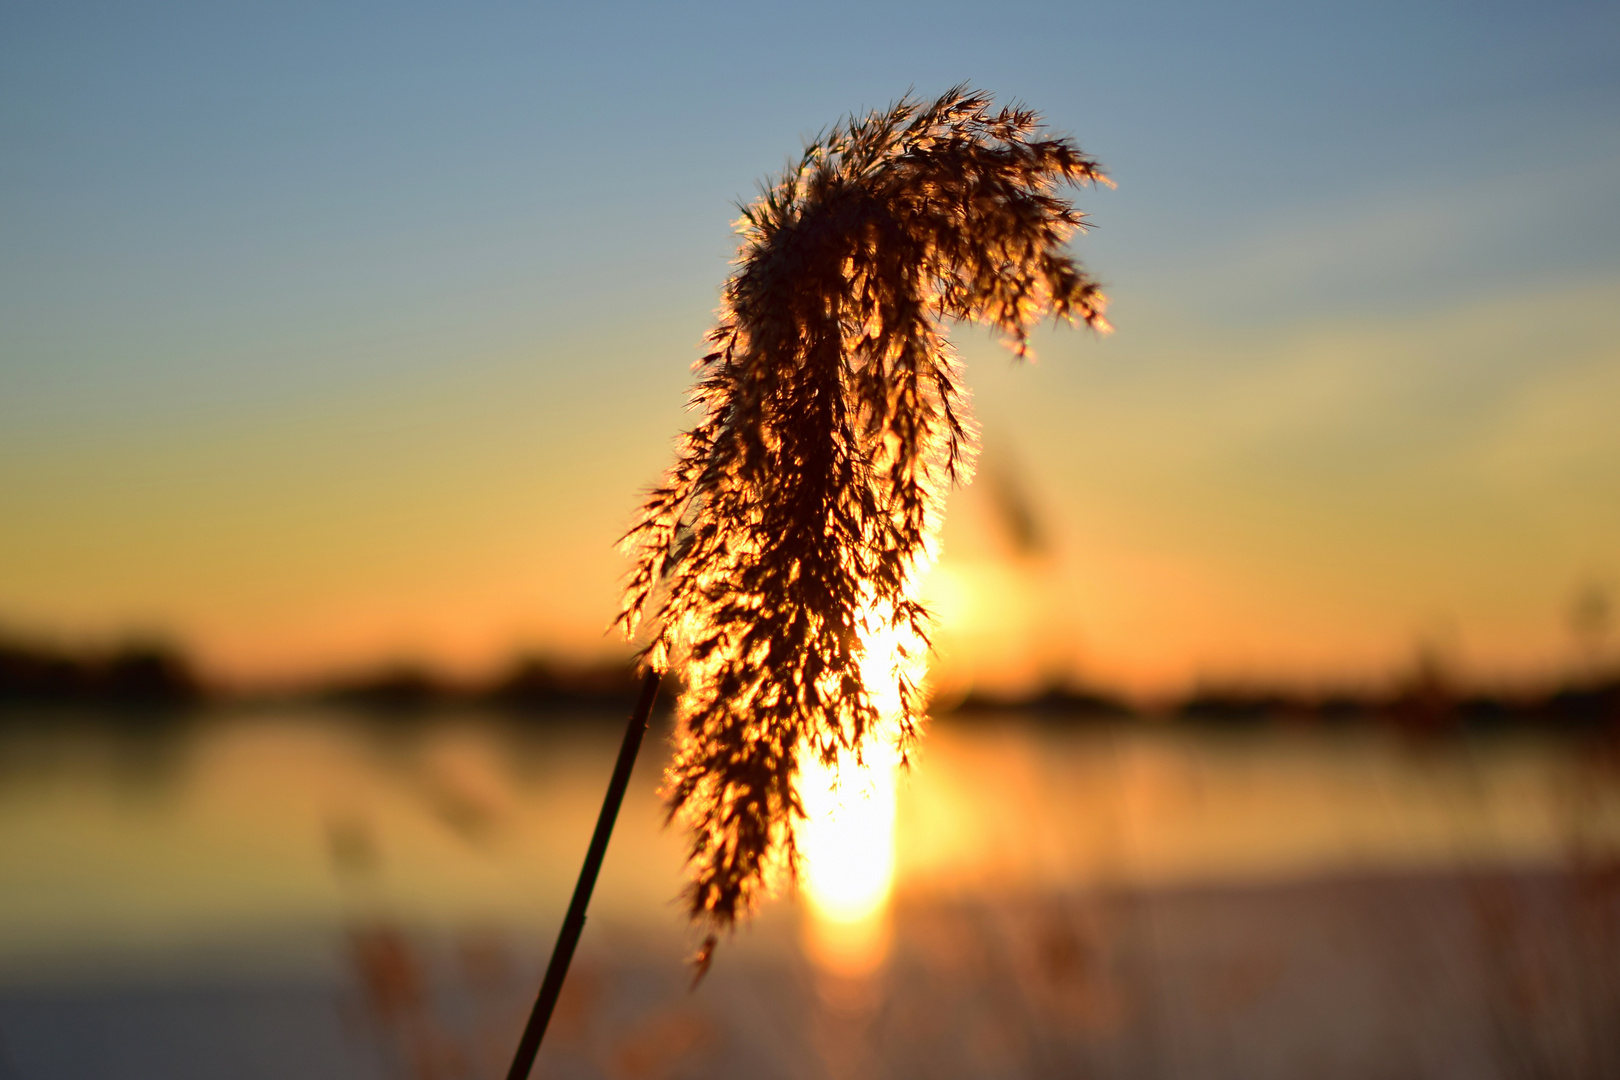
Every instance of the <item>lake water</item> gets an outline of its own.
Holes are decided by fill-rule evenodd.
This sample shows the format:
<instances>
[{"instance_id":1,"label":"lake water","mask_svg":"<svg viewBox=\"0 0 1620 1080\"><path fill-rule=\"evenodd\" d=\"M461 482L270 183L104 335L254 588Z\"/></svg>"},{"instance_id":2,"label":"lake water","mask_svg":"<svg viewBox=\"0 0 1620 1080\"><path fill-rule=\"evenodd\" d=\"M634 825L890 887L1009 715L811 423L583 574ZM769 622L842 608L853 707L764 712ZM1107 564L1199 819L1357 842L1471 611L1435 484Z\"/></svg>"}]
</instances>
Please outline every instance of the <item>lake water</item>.
<instances>
[{"instance_id":1,"label":"lake water","mask_svg":"<svg viewBox=\"0 0 1620 1080\"><path fill-rule=\"evenodd\" d=\"M1063 726L1006 715L935 722L914 767L863 803L852 794L835 813L815 895L780 898L719 951L709 978L689 992L692 939L673 900L681 887L681 836L662 825L655 788L668 747L650 736L611 846L577 961L536 1074L555 1077L1450 1076L1620 1076L1620 770L1602 746L1518 732L1419 742L1383 728L1258 725L1219 730L1146 722ZM11 714L0 727L0 1077L502 1077L589 836L620 733L612 718L564 715L527 723L472 713L381 720L338 710L229 710L157 727L91 716Z\"/></svg>"}]
</instances>

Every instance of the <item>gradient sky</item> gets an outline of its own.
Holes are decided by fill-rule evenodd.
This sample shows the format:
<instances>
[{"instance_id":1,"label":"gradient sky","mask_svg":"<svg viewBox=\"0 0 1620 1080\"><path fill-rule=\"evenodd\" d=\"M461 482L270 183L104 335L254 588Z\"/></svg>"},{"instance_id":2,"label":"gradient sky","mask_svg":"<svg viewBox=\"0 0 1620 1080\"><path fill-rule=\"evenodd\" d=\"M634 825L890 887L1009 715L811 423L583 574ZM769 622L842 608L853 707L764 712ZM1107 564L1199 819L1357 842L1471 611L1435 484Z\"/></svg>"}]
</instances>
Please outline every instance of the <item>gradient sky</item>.
<instances>
[{"instance_id":1,"label":"gradient sky","mask_svg":"<svg viewBox=\"0 0 1620 1080\"><path fill-rule=\"evenodd\" d=\"M935 594L950 677L994 684L1061 670L1140 690L1261 674L1315 680L1385 675L1428 647L1466 670L1507 678L1567 663L1576 651L1567 613L1578 590L1620 582L1620 5L1562 4L982 5L92 4L12 2L0 9L0 627L95 639L137 630L174 635L221 672L260 679L402 655L473 670L522 647L600 652L625 563L612 547L683 423L683 393L732 251L733 203L840 115L964 81L1034 106L1106 164L1120 187L1079 197L1098 225L1077 250L1110 287L1117 334L1043 333L1037 367L1016 369L980 331L958 333L986 433L986 479L954 502ZM1039 527L1033 541L1007 525L1026 511Z\"/></svg>"}]
</instances>

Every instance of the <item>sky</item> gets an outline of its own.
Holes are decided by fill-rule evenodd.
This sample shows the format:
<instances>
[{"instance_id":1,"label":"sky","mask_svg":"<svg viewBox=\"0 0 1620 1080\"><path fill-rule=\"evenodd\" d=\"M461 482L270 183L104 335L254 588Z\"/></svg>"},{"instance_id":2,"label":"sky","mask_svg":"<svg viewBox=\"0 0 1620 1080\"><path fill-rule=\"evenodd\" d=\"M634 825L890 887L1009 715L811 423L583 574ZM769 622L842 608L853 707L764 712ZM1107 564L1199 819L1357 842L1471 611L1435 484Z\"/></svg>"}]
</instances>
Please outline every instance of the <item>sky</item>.
<instances>
[{"instance_id":1,"label":"sky","mask_svg":"<svg viewBox=\"0 0 1620 1080\"><path fill-rule=\"evenodd\" d=\"M953 685L1011 686L1072 677L1144 693L1248 678L1317 683L1394 677L1427 654L1473 677L1511 681L1561 670L1604 642L1576 640L1569 618L1576 597L1620 586L1620 206L1620 8L1612 4L330 4L16 3L0 8L0 628L82 642L161 634L231 679L264 681L403 658L473 673L526 649L586 658L620 648L607 633L626 564L614 545L687 422L683 396L734 251L736 206L817 132L845 115L966 82L1033 107L1103 162L1119 187L1076 195L1097 227L1074 246L1113 297L1111 337L1063 328L1040 334L1036 366L1016 366L982 330L956 331L985 435L984 477L953 498L931 596L940 617L938 676Z\"/></svg>"}]
</instances>

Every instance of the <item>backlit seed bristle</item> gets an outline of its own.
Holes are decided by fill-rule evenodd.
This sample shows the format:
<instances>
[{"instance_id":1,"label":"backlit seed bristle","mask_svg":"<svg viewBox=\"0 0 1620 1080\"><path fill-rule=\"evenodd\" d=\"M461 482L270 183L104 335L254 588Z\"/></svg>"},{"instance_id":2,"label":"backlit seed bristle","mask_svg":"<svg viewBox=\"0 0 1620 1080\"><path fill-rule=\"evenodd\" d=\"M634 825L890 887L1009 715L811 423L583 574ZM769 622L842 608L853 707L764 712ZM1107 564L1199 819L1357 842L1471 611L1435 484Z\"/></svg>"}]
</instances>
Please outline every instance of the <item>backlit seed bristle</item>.
<instances>
[{"instance_id":1,"label":"backlit seed bristle","mask_svg":"<svg viewBox=\"0 0 1620 1080\"><path fill-rule=\"evenodd\" d=\"M897 634L925 650L929 626L916 583L933 558L945 491L970 476L976 435L945 325L955 319L994 325L1022 358L1034 323L1048 315L1106 330L1104 294L1064 247L1084 221L1062 188L1107 179L1070 139L1043 134L1038 115L1021 107L994 110L989 96L959 86L928 105L907 98L886 110L845 121L807 146L802 158L741 211L737 267L727 283L691 400L702 418L679 442L674 466L625 539L635 559L620 619L628 634L650 623L644 663L684 676L677 743L663 789L669 814L690 829L688 913L711 929L728 927L753 907L774 871L796 869L792 821L804 814L796 788L796 755L803 746L830 764L877 738L897 738L902 754L916 738L924 701L913 663L896 663L880 693L862 673L863 642Z\"/></svg>"}]
</instances>

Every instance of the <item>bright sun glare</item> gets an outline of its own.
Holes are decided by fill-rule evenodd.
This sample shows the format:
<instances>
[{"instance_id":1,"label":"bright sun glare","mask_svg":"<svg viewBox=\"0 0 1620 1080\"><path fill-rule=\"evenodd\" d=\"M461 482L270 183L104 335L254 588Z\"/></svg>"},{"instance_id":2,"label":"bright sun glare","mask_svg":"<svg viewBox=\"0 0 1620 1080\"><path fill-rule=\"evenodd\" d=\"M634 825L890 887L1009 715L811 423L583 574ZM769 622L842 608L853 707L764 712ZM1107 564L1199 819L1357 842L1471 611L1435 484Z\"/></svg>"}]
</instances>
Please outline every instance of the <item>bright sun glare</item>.
<instances>
[{"instance_id":1,"label":"bright sun glare","mask_svg":"<svg viewBox=\"0 0 1620 1080\"><path fill-rule=\"evenodd\" d=\"M798 827L797 840L803 859L802 889L809 903L808 949L817 964L836 975L857 976L869 975L884 962L888 945L888 905L893 883L896 788L899 754L894 741L892 721L900 707L893 671L902 661L898 652L908 638L896 631L883 631L868 638L861 671L885 722L868 744L862 765L844 753L835 769L824 764L812 753L800 755L800 794L807 817ZM921 649L907 648L913 658Z\"/></svg>"}]
</instances>

